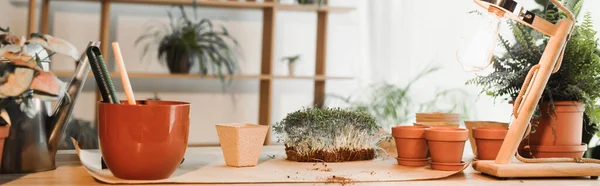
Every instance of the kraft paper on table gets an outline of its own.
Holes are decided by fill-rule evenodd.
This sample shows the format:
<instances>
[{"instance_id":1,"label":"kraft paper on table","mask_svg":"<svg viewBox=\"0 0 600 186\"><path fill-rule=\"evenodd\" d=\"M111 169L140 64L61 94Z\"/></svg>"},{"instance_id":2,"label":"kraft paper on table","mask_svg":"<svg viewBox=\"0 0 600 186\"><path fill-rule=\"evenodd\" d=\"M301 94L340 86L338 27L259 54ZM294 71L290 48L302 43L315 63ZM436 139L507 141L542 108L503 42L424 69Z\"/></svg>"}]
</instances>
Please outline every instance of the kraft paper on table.
<instances>
[{"instance_id":1,"label":"kraft paper on table","mask_svg":"<svg viewBox=\"0 0 600 186\"><path fill-rule=\"evenodd\" d=\"M219 149L207 152L206 148L188 148L185 155L185 160L171 177L163 180L126 180L117 178L107 169L101 169L101 152L97 150L91 150L79 149L77 141L73 140L81 162L87 170L93 177L102 182L112 184L190 183L317 183L343 182L348 183L359 182L394 181L427 180L444 178L461 172L471 164L467 163L461 171L436 171L427 166L421 167L408 167L397 165L395 158L378 159L369 161L346 162L342 163L327 163L297 162L285 160L285 153L283 148L265 147L257 166L240 168L226 166L219 147L206 147Z\"/></svg>"}]
</instances>

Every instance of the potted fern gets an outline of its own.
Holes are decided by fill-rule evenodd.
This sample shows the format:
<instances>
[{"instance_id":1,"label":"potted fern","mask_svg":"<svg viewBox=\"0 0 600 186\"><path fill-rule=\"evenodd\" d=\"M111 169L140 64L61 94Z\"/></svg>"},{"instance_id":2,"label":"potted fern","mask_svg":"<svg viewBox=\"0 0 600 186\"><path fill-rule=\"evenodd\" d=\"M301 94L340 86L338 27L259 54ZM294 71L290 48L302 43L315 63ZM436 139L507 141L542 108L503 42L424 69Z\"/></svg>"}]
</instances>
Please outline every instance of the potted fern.
<instances>
[{"instance_id":1,"label":"potted fern","mask_svg":"<svg viewBox=\"0 0 600 186\"><path fill-rule=\"evenodd\" d=\"M522 156L545 157L581 157L588 148L582 143L582 132L589 128L598 129L596 124L600 119L600 109L596 102L600 97L600 51L598 47L598 40L592 24L590 13L584 15L583 20L577 24L570 39L567 43L561 67L559 71L551 75L532 119L532 132L521 144L519 151ZM482 92L493 97L501 98L510 102L515 100L530 68L538 63L545 46L548 42L548 38L537 32L527 27L511 21L512 31L515 36L516 42L511 44L506 38L500 37L500 44L508 52L494 58L493 72L488 75L477 77L466 83L483 87ZM552 23L567 16L558 11L552 4L548 4L544 9L538 10L537 13ZM564 1L574 14L578 15L581 9L582 1L578 0ZM548 154L556 148L560 148L563 154ZM589 122L584 125L584 118Z\"/></svg>"},{"instance_id":2,"label":"potted fern","mask_svg":"<svg viewBox=\"0 0 600 186\"><path fill-rule=\"evenodd\" d=\"M159 59L167 64L168 69L172 73L189 73L193 65L197 65L200 74L205 75L212 73L218 74L222 81L227 75L231 75L236 71L237 65L237 60L234 54L234 47L238 45L236 39L231 36L226 28L216 29L212 22L207 19L202 19L198 21L192 21L188 16L180 4L179 9L182 17L174 19L171 12L167 13L170 19L170 25L150 24L146 27L146 32L135 41L136 45L142 42L146 42L143 52L144 56L152 45L158 45L157 50ZM197 6L194 6L195 17L197 18Z\"/></svg>"}]
</instances>

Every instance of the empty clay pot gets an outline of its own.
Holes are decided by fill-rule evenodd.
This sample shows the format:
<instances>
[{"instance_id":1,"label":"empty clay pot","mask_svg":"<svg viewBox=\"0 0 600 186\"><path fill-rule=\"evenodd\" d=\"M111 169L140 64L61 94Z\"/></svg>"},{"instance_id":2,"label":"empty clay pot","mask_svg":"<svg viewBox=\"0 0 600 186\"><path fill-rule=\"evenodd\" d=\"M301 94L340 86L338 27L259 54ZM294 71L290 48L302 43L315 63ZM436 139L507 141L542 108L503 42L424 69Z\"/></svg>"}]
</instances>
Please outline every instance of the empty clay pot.
<instances>
[{"instance_id":1,"label":"empty clay pot","mask_svg":"<svg viewBox=\"0 0 600 186\"><path fill-rule=\"evenodd\" d=\"M431 168L435 170L450 171L457 171L463 169L466 163L463 161L459 162L461 163L448 163L430 162L430 164Z\"/></svg>"},{"instance_id":2,"label":"empty clay pot","mask_svg":"<svg viewBox=\"0 0 600 186\"><path fill-rule=\"evenodd\" d=\"M0 126L0 167L1 165L3 152L4 146L4 142L7 137L8 137L10 129L10 125L5 125L7 126Z\"/></svg>"},{"instance_id":3,"label":"empty clay pot","mask_svg":"<svg viewBox=\"0 0 600 186\"><path fill-rule=\"evenodd\" d=\"M425 159L427 156L427 152L428 150L425 138L425 129L430 128L425 126L396 126L392 128L392 136L394 137L397 151L398 153L398 158L407 159Z\"/></svg>"},{"instance_id":4,"label":"empty clay pot","mask_svg":"<svg viewBox=\"0 0 600 186\"><path fill-rule=\"evenodd\" d=\"M432 162L441 163L459 163L462 161L462 157L464 149L464 145L468 138L468 130L461 128L443 128L430 128L426 129L425 135L431 156Z\"/></svg>"},{"instance_id":5,"label":"empty clay pot","mask_svg":"<svg viewBox=\"0 0 600 186\"><path fill-rule=\"evenodd\" d=\"M588 148L586 144L580 144L582 145L570 146L540 146L532 145L530 146L533 157L538 158L559 158L563 157L570 158L581 158L585 152Z\"/></svg>"},{"instance_id":6,"label":"empty clay pot","mask_svg":"<svg viewBox=\"0 0 600 186\"><path fill-rule=\"evenodd\" d=\"M469 139L470 145L473 153L477 158L478 153L477 152L476 142L474 137L473 136L473 129L475 128L479 128L483 127L488 128L508 128L509 124L504 122L488 121L466 121L464 122L466 127L469 131Z\"/></svg>"},{"instance_id":7,"label":"empty clay pot","mask_svg":"<svg viewBox=\"0 0 600 186\"><path fill-rule=\"evenodd\" d=\"M496 128L478 127L473 129L473 137L475 138L477 149L477 160L494 160L496 157L501 147L505 137L508 131L508 128Z\"/></svg>"},{"instance_id":8,"label":"empty clay pot","mask_svg":"<svg viewBox=\"0 0 600 186\"><path fill-rule=\"evenodd\" d=\"M237 167L246 167L255 166L258 162L263 145L266 138L266 135L269 128L267 125L243 124L232 124L228 125L216 125L216 127L219 138L221 148L224 155L225 162L228 166Z\"/></svg>"}]
</instances>

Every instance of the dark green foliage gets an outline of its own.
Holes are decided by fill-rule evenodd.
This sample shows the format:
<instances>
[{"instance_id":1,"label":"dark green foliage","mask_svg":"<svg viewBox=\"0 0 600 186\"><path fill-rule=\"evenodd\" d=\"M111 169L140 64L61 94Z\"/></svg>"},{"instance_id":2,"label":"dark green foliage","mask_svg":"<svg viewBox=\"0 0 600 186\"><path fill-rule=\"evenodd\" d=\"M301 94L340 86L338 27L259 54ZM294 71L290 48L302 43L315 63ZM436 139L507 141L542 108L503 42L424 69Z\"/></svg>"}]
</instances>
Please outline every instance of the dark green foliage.
<instances>
[{"instance_id":1,"label":"dark green foliage","mask_svg":"<svg viewBox=\"0 0 600 186\"><path fill-rule=\"evenodd\" d=\"M583 21L577 24L566 47L562 64L559 71L551 75L543 94L540 102L569 101L579 101L586 104L586 113L590 118L591 123L597 123L600 119L600 110L596 102L600 96L600 51L598 47L598 42L589 13L584 15ZM511 101L516 98L530 68L538 63L549 38L519 23L510 22L513 33L516 39L516 43L511 43L502 36L499 44L507 51L502 55L494 57L494 72L488 75L477 77L466 83L483 87L482 93L498 98ZM553 22L566 18L567 16L549 3L541 17ZM565 1L567 6L577 15L581 8L582 1ZM537 112L534 116L540 115Z\"/></svg>"},{"instance_id":2,"label":"dark green foliage","mask_svg":"<svg viewBox=\"0 0 600 186\"><path fill-rule=\"evenodd\" d=\"M221 80L224 81L227 75L231 75L235 73L237 69L237 62L232 45L238 46L237 42L223 26L219 29L215 28L210 20L205 19L195 22L189 19L182 6L178 6L182 17L174 19L170 11L168 14L170 21L170 25L147 25L146 33L142 35L135 41L136 45L143 41L148 41L143 50L144 56L151 45L158 44L158 56L159 60L169 63L183 63L184 66L190 66L197 63L201 75L213 74L214 73L218 74ZM194 6L194 12L196 12L196 6Z\"/></svg>"}]
</instances>

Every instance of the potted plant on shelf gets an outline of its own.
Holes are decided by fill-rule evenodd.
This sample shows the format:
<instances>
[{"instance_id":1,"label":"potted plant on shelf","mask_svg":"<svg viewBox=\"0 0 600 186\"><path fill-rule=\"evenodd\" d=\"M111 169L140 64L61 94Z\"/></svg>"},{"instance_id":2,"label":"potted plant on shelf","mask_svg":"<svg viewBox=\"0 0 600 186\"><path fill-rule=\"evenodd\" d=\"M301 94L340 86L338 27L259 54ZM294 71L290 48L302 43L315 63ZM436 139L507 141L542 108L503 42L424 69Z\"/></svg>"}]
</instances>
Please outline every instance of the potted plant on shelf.
<instances>
[{"instance_id":1,"label":"potted plant on shelf","mask_svg":"<svg viewBox=\"0 0 600 186\"><path fill-rule=\"evenodd\" d=\"M597 124L600 119L600 109L596 102L600 97L600 52L590 13L584 16L583 21L577 24L571 37L566 46L560 69L559 71L551 75L532 119L532 131L527 138L522 141L519 151L522 156L545 157L581 157L587 149L586 145L582 143L582 131L593 131L583 125L584 117L589 118L589 123L584 124L597 129ZM512 31L515 36L516 42L511 44L507 39L500 37L500 44L508 52L494 58L494 71L487 75L474 78L466 83L483 86L482 93L495 97L500 97L512 102L516 99L528 72L532 67L537 64L548 39L541 34L521 24L515 24L511 22ZM558 13L557 8L550 4L543 10L539 10L537 14L552 22L566 17L562 12ZM569 7L575 15L579 14L583 1L570 1ZM561 153L556 153L556 149L560 149Z\"/></svg>"},{"instance_id":2,"label":"potted plant on shelf","mask_svg":"<svg viewBox=\"0 0 600 186\"><path fill-rule=\"evenodd\" d=\"M288 66L288 71L290 76L294 76L295 68L294 68L297 61L300 60L300 54L297 54L297 55L286 57L285 56L282 60L283 62L287 62Z\"/></svg>"},{"instance_id":3,"label":"potted plant on shelf","mask_svg":"<svg viewBox=\"0 0 600 186\"><path fill-rule=\"evenodd\" d=\"M179 7L181 14L181 18L173 18L172 13L168 13L170 20L170 24L166 25L158 24L149 24L144 34L138 37L134 44L138 45L141 42L146 42L143 51L144 56L152 45L157 45L158 59L167 64L168 69L172 73L189 73L192 66L196 65L199 69L199 74L204 75L216 73L223 82L227 75L231 75L236 72L238 60L234 54L234 47L238 45L236 39L230 35L226 28L222 26L220 30L216 29L213 23L208 19L202 19L198 21L191 21L181 5ZM197 6L194 6L194 12L197 12ZM196 13L195 17L198 17Z\"/></svg>"},{"instance_id":4,"label":"potted plant on shelf","mask_svg":"<svg viewBox=\"0 0 600 186\"><path fill-rule=\"evenodd\" d=\"M288 160L302 162L311 162L315 161L334 162L354 161L363 160L373 160L376 156L377 143L384 137L378 134L380 127L376 125L375 120L372 116L365 112L336 108L306 108L288 114L282 121L276 123L273 128L275 133L279 134L278 139L284 143Z\"/></svg>"}]
</instances>

